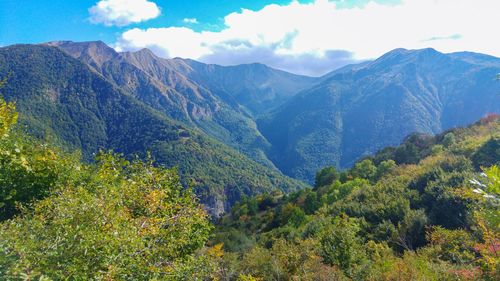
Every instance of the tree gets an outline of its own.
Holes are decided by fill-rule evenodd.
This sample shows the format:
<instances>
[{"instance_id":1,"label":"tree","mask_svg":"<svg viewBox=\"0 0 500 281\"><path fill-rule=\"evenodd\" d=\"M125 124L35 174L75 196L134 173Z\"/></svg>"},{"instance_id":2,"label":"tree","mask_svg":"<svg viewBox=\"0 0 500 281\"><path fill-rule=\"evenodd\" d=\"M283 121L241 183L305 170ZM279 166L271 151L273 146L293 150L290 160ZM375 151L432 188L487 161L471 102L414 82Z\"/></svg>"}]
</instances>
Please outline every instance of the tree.
<instances>
[{"instance_id":1,"label":"tree","mask_svg":"<svg viewBox=\"0 0 500 281\"><path fill-rule=\"evenodd\" d=\"M178 276L188 276L202 271L199 267L203 266L203 259L194 255L207 241L211 228L206 213L197 202L192 192L183 188L176 171L154 167L151 162L134 161L130 163L122 158L112 154L105 153L98 156L96 166L89 168L84 180L79 180L69 183L50 196L34 203L33 210L25 208L20 216L4 223L0 229L0 270L4 276L16 279L22 276L28 279L37 279L43 276L56 280L67 279L81 280L86 279L174 279Z\"/></svg>"},{"instance_id":2,"label":"tree","mask_svg":"<svg viewBox=\"0 0 500 281\"><path fill-rule=\"evenodd\" d=\"M0 98L0 209L0 221L8 219L19 213L18 206L32 202L34 200L43 198L49 195L51 191L70 179L74 179L78 178L79 170L81 166L78 154L64 154L60 150L52 148L38 141L34 140L15 128L17 120L18 114L14 103L7 103L4 99Z\"/></svg>"},{"instance_id":3,"label":"tree","mask_svg":"<svg viewBox=\"0 0 500 281\"><path fill-rule=\"evenodd\" d=\"M320 235L321 255L325 263L331 265L335 265L341 268L347 275L351 275L355 266L361 264L364 258L365 254L362 246L362 242L357 234L360 230L359 226L351 219L345 216L333 219L332 223L326 226Z\"/></svg>"},{"instance_id":4,"label":"tree","mask_svg":"<svg viewBox=\"0 0 500 281\"><path fill-rule=\"evenodd\" d=\"M316 188L332 184L334 182L338 179L339 179L339 174L335 168L335 167L330 166L322 169L316 173L315 182L315 188Z\"/></svg>"},{"instance_id":5,"label":"tree","mask_svg":"<svg viewBox=\"0 0 500 281\"><path fill-rule=\"evenodd\" d=\"M354 177L372 180L374 179L377 173L377 168L370 159L366 159L362 161L355 164L355 165L351 171L351 173Z\"/></svg>"},{"instance_id":6,"label":"tree","mask_svg":"<svg viewBox=\"0 0 500 281\"><path fill-rule=\"evenodd\" d=\"M381 178L386 174L390 172L396 165L395 161L391 159L389 160L383 161L378 165L376 175L375 177L377 180Z\"/></svg>"},{"instance_id":7,"label":"tree","mask_svg":"<svg viewBox=\"0 0 500 281\"><path fill-rule=\"evenodd\" d=\"M455 135L451 132L445 135L443 139L443 145L448 148L456 142L456 139Z\"/></svg>"}]
</instances>

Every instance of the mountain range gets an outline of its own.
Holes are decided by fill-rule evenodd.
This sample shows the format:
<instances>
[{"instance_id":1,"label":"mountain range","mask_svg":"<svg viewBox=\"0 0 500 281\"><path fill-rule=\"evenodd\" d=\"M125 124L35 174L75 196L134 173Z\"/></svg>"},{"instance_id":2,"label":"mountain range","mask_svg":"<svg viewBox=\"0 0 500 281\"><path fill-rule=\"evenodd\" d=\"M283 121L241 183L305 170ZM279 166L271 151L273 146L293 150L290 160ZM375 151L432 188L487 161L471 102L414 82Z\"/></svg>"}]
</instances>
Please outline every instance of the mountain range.
<instances>
[{"instance_id":1,"label":"mountain range","mask_svg":"<svg viewBox=\"0 0 500 281\"><path fill-rule=\"evenodd\" d=\"M176 72L169 77L179 81L177 89L186 90L182 96L175 88L158 83L149 75L125 61L121 54L116 60L105 63L106 54L113 58L114 53L102 53L95 49L103 44L88 43L85 47L85 55L77 59L57 47L46 45L16 45L0 49L0 75L9 79L2 92L7 101L15 101L20 114L20 123L25 126L27 131L40 138L49 138L67 148L81 150L84 158L90 161L99 150L113 150L126 155L138 155L144 158L148 150L158 164L170 167L177 166L186 185L193 185L201 199L209 208L210 212L216 215L224 211L243 195L249 195L278 189L282 191L294 190L306 187L304 183L284 176L276 169L260 164L229 146L215 139L201 129L210 130L205 124L212 123L214 135L220 126L213 121L216 114L222 114L228 105L207 91L191 84ZM247 118L249 124L232 119L227 122L236 122L235 126L245 126L256 133L256 127L246 115L240 114L240 118ZM123 68L120 73L112 67Z\"/></svg>"},{"instance_id":2,"label":"mountain range","mask_svg":"<svg viewBox=\"0 0 500 281\"><path fill-rule=\"evenodd\" d=\"M344 67L321 77L307 77L276 70L261 64L230 66L212 65L181 58L167 59L157 57L148 49L119 53L102 42L80 42L60 41L34 45L16 45L0 48L0 77L10 77L2 93L6 99L16 101L23 125L37 137L50 137L70 148L80 149L85 159L90 160L99 149L112 149L127 155L137 154L144 157L148 150L160 165L178 166L186 185L193 184L213 214L220 214L243 196L273 190L291 191L307 187L302 181L311 183L317 170L328 165L346 168L362 157L389 145L399 144L408 134L415 132L434 134L450 128L470 123L492 112L500 112L500 83L494 79L500 71L500 58L468 52L444 54L432 49L412 50L396 49L375 60Z\"/></svg>"},{"instance_id":3,"label":"mountain range","mask_svg":"<svg viewBox=\"0 0 500 281\"><path fill-rule=\"evenodd\" d=\"M500 113L500 83L495 80L495 75L500 72L500 58L474 53L460 53L444 54L432 49L412 50L396 49L373 61L348 66L332 72L320 78L318 83L309 89L301 92L266 116L262 117L258 120L260 130L273 147L270 157L278 168L288 175L310 181L319 168L329 165L345 168L349 167L358 159L364 155L369 155L384 147L398 144L408 135L414 132L435 134L447 129L468 124L490 113Z\"/></svg>"}]
</instances>

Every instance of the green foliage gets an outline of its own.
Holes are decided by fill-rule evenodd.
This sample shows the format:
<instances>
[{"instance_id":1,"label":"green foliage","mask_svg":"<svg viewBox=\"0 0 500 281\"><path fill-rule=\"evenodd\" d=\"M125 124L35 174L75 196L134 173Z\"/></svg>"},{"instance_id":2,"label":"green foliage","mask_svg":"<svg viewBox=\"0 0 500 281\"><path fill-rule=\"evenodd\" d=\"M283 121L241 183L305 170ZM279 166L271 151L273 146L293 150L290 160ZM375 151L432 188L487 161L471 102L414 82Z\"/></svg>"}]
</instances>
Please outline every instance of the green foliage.
<instances>
[{"instance_id":1,"label":"green foliage","mask_svg":"<svg viewBox=\"0 0 500 281\"><path fill-rule=\"evenodd\" d=\"M291 203L288 203L282 207L281 210L280 214L281 220L281 225L291 224L292 225L296 227L300 226L305 220L306 218L305 213L302 209L297 206L296 206Z\"/></svg>"},{"instance_id":2,"label":"green foliage","mask_svg":"<svg viewBox=\"0 0 500 281\"><path fill-rule=\"evenodd\" d=\"M500 196L500 168L497 166L491 166L491 167L484 170L484 172L488 179L488 184L486 190L486 192L491 193L495 196Z\"/></svg>"},{"instance_id":3,"label":"green foliage","mask_svg":"<svg viewBox=\"0 0 500 281\"><path fill-rule=\"evenodd\" d=\"M22 275L30 279L46 276L52 279L147 279L158 278L173 279L179 270L187 270L187 266L197 266L196 251L203 246L208 237L211 228L207 216L190 191L183 189L175 170L167 170L153 167L150 163L135 161L130 163L122 158L109 154L100 154L96 166L89 169L84 181L70 182L60 188L52 195L34 203L32 211L27 209L18 217L3 224L0 230L0 258L3 275L16 278Z\"/></svg>"},{"instance_id":4,"label":"green foliage","mask_svg":"<svg viewBox=\"0 0 500 281\"><path fill-rule=\"evenodd\" d=\"M496 164L500 164L500 137L493 137L489 140L476 151L472 157L472 159L476 167L488 167Z\"/></svg>"},{"instance_id":5,"label":"green foliage","mask_svg":"<svg viewBox=\"0 0 500 281\"><path fill-rule=\"evenodd\" d=\"M463 265L470 263L477 258L474 247L474 241L470 233L462 229L454 230L450 230L437 226L431 229L428 233L428 237L427 238L431 245L430 250L440 259Z\"/></svg>"},{"instance_id":6,"label":"green foliage","mask_svg":"<svg viewBox=\"0 0 500 281\"><path fill-rule=\"evenodd\" d=\"M319 234L320 248L320 252L324 262L330 265L336 265L346 272L347 275L352 276L352 272L351 269L361 264L365 255L361 240L357 235L360 230L359 225L352 220L344 217L341 217L334 219L332 223L327 225L323 231Z\"/></svg>"},{"instance_id":7,"label":"green foliage","mask_svg":"<svg viewBox=\"0 0 500 281\"><path fill-rule=\"evenodd\" d=\"M313 248L305 248L322 264L313 263L316 276L328 276L325 280L341 280L346 277L355 280L498 280L500 265L498 257L499 225L499 202L500 178L499 169L495 166L484 169L484 174L474 167L474 158L500 130L500 123L496 118L487 122L481 121L468 128L454 130L432 138L420 135L412 135L399 147L384 150L374 156L361 160L350 169L338 174L330 167L318 171L315 188L303 190L279 197L267 196L274 199L273 203L251 215L240 216L240 212L247 209L251 198L246 198L231 215L224 217L216 227L216 233L232 235L216 235L216 242L232 245L224 248L236 255L236 259L226 265L226 269L269 280L290 280L291 276L303 280L323 280L309 277L305 271L293 271L303 262L293 263L296 259L293 248L308 242ZM287 254L295 267L279 267L277 240L289 249ZM250 241L244 249L232 246L243 240L241 236ZM451 132L455 138L449 142ZM293 272L289 276L283 272Z\"/></svg>"},{"instance_id":8,"label":"green foliage","mask_svg":"<svg viewBox=\"0 0 500 281\"><path fill-rule=\"evenodd\" d=\"M335 168L336 167L327 167L322 169L316 173L315 182L315 188L332 184L334 182L339 178L339 174Z\"/></svg>"},{"instance_id":9,"label":"green foliage","mask_svg":"<svg viewBox=\"0 0 500 281\"><path fill-rule=\"evenodd\" d=\"M6 102L0 98L0 183L1 187L0 192L0 221L11 218L19 212L18 205L32 202L33 200L40 199L48 195L52 189L71 178L78 178L77 174L73 172L80 168L79 159L77 155L66 155L57 150L51 148L35 141L23 134L13 128L17 120L18 115L14 104Z\"/></svg>"},{"instance_id":10,"label":"green foliage","mask_svg":"<svg viewBox=\"0 0 500 281\"><path fill-rule=\"evenodd\" d=\"M365 159L360 162L356 163L354 167L351 170L351 174L352 176L365 179L370 180L374 179L377 173L377 168L370 159Z\"/></svg>"},{"instance_id":11,"label":"green foliage","mask_svg":"<svg viewBox=\"0 0 500 281\"><path fill-rule=\"evenodd\" d=\"M4 138L7 137L9 132L14 124L17 122L18 116L14 103L8 103L2 98L0 101L0 137ZM0 83L0 88L2 87L2 83Z\"/></svg>"},{"instance_id":12,"label":"green foliage","mask_svg":"<svg viewBox=\"0 0 500 281\"><path fill-rule=\"evenodd\" d=\"M455 144L456 140L455 136L452 132L445 134L442 142L443 144L443 146L448 148Z\"/></svg>"},{"instance_id":13,"label":"green foliage","mask_svg":"<svg viewBox=\"0 0 500 281\"><path fill-rule=\"evenodd\" d=\"M392 171L392 169L396 167L396 164L394 160L390 159L390 160L383 161L378 165L376 174L375 179L378 180Z\"/></svg>"},{"instance_id":14,"label":"green foliage","mask_svg":"<svg viewBox=\"0 0 500 281\"><path fill-rule=\"evenodd\" d=\"M0 136L0 249L0 280L85 280L89 279L130 280L176 280L188 278L208 278L215 272L216 250L202 250L212 229L208 216L196 199L192 191L183 187L176 170L155 167L152 162L130 161L111 153L100 153L93 165L81 163L77 154L72 155L33 140L14 128L17 115L14 105L0 100L0 119L3 130Z\"/></svg>"}]
</instances>

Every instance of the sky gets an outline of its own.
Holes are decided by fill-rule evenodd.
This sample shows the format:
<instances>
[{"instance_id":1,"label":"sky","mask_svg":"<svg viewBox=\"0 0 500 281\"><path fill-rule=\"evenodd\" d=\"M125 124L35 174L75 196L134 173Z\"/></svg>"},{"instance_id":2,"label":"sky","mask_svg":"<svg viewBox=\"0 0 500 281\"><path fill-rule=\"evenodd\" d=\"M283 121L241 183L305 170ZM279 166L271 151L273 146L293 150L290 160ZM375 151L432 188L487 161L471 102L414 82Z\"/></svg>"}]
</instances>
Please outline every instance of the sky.
<instances>
[{"instance_id":1,"label":"sky","mask_svg":"<svg viewBox=\"0 0 500 281\"><path fill-rule=\"evenodd\" d=\"M282 70L305 75L318 76L345 65L376 58L395 48L417 49L431 47L443 52L472 51L500 57L500 0L264 0L49 0L0 0L0 46L22 43L38 43L57 40L90 41L101 40L119 51L133 51L148 47L159 56L167 58L178 57L195 59L207 63L230 65L259 62Z\"/></svg>"}]
</instances>

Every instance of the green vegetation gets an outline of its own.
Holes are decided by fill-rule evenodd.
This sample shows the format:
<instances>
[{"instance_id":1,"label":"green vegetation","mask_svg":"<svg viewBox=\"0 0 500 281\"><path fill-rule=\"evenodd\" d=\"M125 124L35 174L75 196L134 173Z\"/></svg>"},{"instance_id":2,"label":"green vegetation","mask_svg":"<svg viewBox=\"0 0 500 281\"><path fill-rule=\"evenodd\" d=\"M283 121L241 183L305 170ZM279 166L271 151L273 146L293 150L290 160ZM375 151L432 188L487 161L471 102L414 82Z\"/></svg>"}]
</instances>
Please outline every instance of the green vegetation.
<instances>
[{"instance_id":1,"label":"green vegetation","mask_svg":"<svg viewBox=\"0 0 500 281\"><path fill-rule=\"evenodd\" d=\"M220 279L232 279L241 274L256 280L489 280L500 279L500 218L500 168L500 152L497 148L500 126L499 116L490 116L470 127L451 130L435 137L416 134L411 136L400 146L383 150L373 156L358 161L350 170L339 172L330 166L317 172L315 187L288 194L277 193L246 198L233 206L231 213L220 220L211 243L223 244L225 273Z\"/></svg>"},{"instance_id":2,"label":"green vegetation","mask_svg":"<svg viewBox=\"0 0 500 281\"><path fill-rule=\"evenodd\" d=\"M336 152L325 154L322 145L340 148L342 124L331 118L321 118L311 136L297 141L298 151L291 145L275 152L284 153L282 160L293 173L305 178L313 175L312 166L296 168L297 161L318 159L314 188L283 176L278 172L261 165L187 124L175 121L79 61L52 47L27 45L0 48L0 77L11 76L4 90L7 102L0 98L0 280L369 280L500 280L500 117L492 114L469 127L450 130L434 137L421 134L409 135L400 146L387 148L357 161L350 170L338 171L326 164L341 161ZM274 141L282 139L295 121L285 126L268 126L276 133ZM231 210L212 226L207 211L213 214ZM319 95L313 105L337 103L339 96L331 95L328 103ZM236 130L230 113L220 120L229 120L226 127ZM315 110L311 118L325 117ZM331 131L320 130L324 125L335 129ZM303 103L287 104L298 109ZM369 140L364 134L356 139ZM198 201L206 203L206 211Z\"/></svg>"},{"instance_id":3,"label":"green vegetation","mask_svg":"<svg viewBox=\"0 0 500 281\"><path fill-rule=\"evenodd\" d=\"M182 187L176 170L153 167L151 162L134 161L130 162L112 153L99 153L95 164L83 164L76 155L69 155L32 140L23 133L13 130L17 117L14 104L0 100L0 180L1 184L0 203L0 280L149 280L153 279L176 280L187 278L209 278L214 272L213 260L217 257L218 249L203 248L212 228L207 215L190 190Z\"/></svg>"},{"instance_id":4,"label":"green vegetation","mask_svg":"<svg viewBox=\"0 0 500 281\"><path fill-rule=\"evenodd\" d=\"M297 190L308 186L302 182L285 177L277 170L259 164L233 149L208 136L199 130L165 116L165 114L152 108L102 76L85 64L54 47L30 45L18 45L0 49L0 77L5 77L10 73L9 81L2 90L6 100L15 101L19 112L19 122L22 128L35 137L45 139L69 150L77 149L82 151L83 160L91 162L100 150L112 150L124 154L129 161L136 154L145 160L148 150L158 164L169 168L177 166L184 186L192 185L211 213L217 215L226 210L243 195L254 195L276 189L287 191Z\"/></svg>"},{"instance_id":5,"label":"green vegetation","mask_svg":"<svg viewBox=\"0 0 500 281\"><path fill-rule=\"evenodd\" d=\"M99 153L94 164L82 163L79 153L69 154L29 137L15 126L18 116L14 104L0 100L0 178L2 185L0 200L0 280L103 280L433 280L497 280L500 275L500 259L498 252L500 237L500 186L499 151L495 149L500 132L500 122L496 116L489 117L468 128L454 130L432 138L420 135L412 135L399 147L385 149L371 157L360 160L350 170L339 172L330 166L317 172L315 187L288 194L277 190L251 197L245 196L214 227L192 191L183 187L175 169L155 167L150 158L129 160L112 153Z\"/></svg>"}]
</instances>

